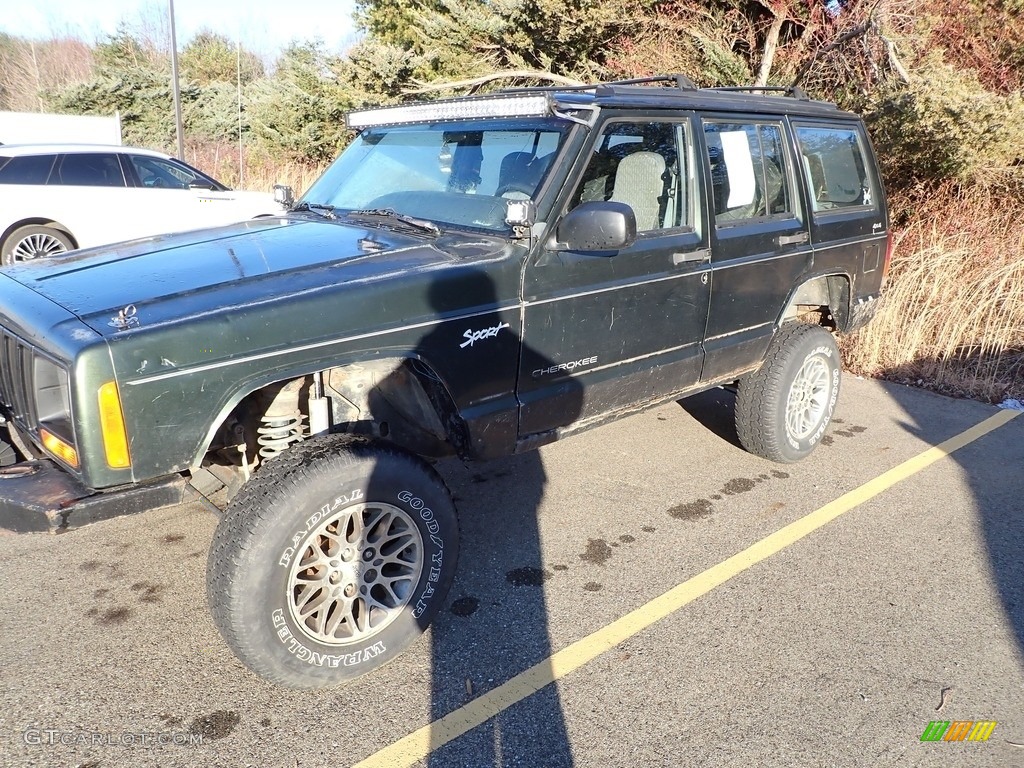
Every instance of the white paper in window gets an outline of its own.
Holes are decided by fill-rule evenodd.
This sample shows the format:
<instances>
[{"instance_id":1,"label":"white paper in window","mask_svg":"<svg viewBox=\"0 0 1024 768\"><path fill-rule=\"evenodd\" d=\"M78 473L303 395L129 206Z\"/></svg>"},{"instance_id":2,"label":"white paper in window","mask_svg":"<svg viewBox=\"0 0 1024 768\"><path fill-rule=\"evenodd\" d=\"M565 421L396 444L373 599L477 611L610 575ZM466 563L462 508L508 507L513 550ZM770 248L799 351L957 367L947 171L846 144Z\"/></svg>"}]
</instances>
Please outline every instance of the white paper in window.
<instances>
[{"instance_id":1,"label":"white paper in window","mask_svg":"<svg viewBox=\"0 0 1024 768\"><path fill-rule=\"evenodd\" d=\"M755 200L755 179L752 158L748 141L747 133L743 131L731 131L719 133L725 160L730 189L727 205L728 209L749 205Z\"/></svg>"}]
</instances>

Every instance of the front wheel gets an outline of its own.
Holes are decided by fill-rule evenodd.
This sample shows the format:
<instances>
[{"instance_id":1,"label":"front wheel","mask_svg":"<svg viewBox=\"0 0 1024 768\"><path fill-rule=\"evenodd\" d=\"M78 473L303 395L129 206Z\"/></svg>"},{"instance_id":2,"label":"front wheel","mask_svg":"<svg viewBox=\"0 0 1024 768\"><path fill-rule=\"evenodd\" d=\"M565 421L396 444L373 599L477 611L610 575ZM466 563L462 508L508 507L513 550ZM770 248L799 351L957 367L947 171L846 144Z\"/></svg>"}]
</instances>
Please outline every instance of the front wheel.
<instances>
[{"instance_id":1,"label":"front wheel","mask_svg":"<svg viewBox=\"0 0 1024 768\"><path fill-rule=\"evenodd\" d=\"M739 439L744 448L756 455L782 463L792 463L806 457L820 442L831 419L839 393L841 373L838 347L831 333L822 327L799 323L791 323L780 328L771 342L762 367L740 380L737 391L736 410L736 426Z\"/></svg>"},{"instance_id":2,"label":"front wheel","mask_svg":"<svg viewBox=\"0 0 1024 768\"><path fill-rule=\"evenodd\" d=\"M226 642L247 667L269 681L289 687L307 689L328 687L360 677L399 655L421 635L441 607L454 576L458 547L456 510L442 479L418 457L386 444L334 434L302 443L270 462L239 492L215 531L207 568L207 592L214 620Z\"/></svg>"}]
</instances>

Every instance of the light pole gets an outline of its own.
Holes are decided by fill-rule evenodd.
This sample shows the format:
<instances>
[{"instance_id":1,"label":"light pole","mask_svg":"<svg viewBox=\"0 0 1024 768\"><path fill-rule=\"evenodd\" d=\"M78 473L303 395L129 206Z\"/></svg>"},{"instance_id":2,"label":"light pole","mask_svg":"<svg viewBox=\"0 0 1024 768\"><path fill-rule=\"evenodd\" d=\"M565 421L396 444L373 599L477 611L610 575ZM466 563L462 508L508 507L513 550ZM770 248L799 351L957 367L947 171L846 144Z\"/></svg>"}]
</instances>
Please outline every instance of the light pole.
<instances>
[{"instance_id":1,"label":"light pole","mask_svg":"<svg viewBox=\"0 0 1024 768\"><path fill-rule=\"evenodd\" d=\"M169 9L171 47L172 78L173 82L173 94L175 110L175 120L177 143L177 154L179 159L184 161L183 132L179 80L174 8L173 0L168 0Z\"/></svg>"}]
</instances>

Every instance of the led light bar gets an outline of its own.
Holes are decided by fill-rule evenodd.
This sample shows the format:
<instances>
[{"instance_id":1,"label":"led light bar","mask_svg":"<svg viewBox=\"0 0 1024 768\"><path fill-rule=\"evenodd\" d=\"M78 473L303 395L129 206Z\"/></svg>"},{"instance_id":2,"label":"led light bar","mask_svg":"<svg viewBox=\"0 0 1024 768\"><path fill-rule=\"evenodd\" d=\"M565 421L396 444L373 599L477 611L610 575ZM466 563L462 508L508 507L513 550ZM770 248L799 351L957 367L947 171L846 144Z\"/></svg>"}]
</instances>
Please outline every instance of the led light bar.
<instances>
[{"instance_id":1,"label":"led light bar","mask_svg":"<svg viewBox=\"0 0 1024 768\"><path fill-rule=\"evenodd\" d=\"M512 117L543 117L551 114L551 103L547 95L533 95L509 96L433 102L382 108L349 113L346 117L346 123L349 128L356 129L372 126L406 124L449 120Z\"/></svg>"}]
</instances>

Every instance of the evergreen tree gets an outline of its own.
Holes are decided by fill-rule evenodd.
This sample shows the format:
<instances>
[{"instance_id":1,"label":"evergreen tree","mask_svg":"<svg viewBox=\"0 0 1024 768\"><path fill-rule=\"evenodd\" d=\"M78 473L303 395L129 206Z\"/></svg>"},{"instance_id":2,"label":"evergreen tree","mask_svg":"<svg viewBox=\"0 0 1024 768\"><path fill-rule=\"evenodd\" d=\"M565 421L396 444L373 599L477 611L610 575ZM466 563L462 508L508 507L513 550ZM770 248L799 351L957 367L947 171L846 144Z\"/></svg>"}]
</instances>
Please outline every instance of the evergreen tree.
<instances>
[{"instance_id":1,"label":"evergreen tree","mask_svg":"<svg viewBox=\"0 0 1024 768\"><path fill-rule=\"evenodd\" d=\"M215 82L236 84L239 80L244 85L264 76L264 68L260 58L246 49L238 50L238 46L222 35L203 29L183 48L180 58L180 68L184 78L203 87Z\"/></svg>"}]
</instances>

